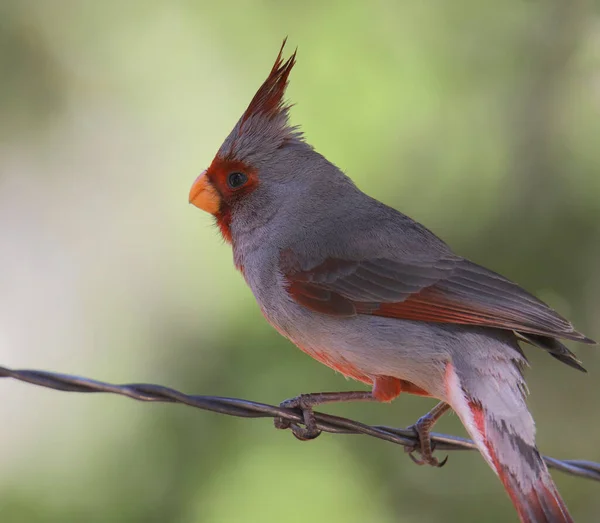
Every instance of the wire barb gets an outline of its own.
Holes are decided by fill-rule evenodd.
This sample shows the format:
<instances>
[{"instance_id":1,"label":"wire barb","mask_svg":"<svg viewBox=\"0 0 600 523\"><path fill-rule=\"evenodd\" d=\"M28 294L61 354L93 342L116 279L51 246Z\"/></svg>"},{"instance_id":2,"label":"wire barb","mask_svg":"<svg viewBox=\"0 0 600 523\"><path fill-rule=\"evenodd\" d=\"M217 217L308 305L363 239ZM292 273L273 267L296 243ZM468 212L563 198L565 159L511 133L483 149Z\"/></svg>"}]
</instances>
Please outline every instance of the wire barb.
<instances>
[{"instance_id":1,"label":"wire barb","mask_svg":"<svg viewBox=\"0 0 600 523\"><path fill-rule=\"evenodd\" d=\"M84 393L109 393L125 396L139 401L152 402L178 403L201 409L231 416L247 418L273 418L280 417L288 421L303 424L303 417L301 411L240 399L214 396L188 395L169 387L153 384L137 383L117 385L82 377L37 370L14 370L0 366L0 378L9 378L39 386L62 391ZM323 413L315 412L318 430L335 434L362 434L411 448L418 444L418 438L412 429L403 429L384 426L369 426L353 420ZM543 456L548 467L568 474L593 480L600 481L600 463L582 460L560 460L547 456ZM431 438L435 445L436 450L476 450L475 443L465 438L437 433L432 433Z\"/></svg>"}]
</instances>

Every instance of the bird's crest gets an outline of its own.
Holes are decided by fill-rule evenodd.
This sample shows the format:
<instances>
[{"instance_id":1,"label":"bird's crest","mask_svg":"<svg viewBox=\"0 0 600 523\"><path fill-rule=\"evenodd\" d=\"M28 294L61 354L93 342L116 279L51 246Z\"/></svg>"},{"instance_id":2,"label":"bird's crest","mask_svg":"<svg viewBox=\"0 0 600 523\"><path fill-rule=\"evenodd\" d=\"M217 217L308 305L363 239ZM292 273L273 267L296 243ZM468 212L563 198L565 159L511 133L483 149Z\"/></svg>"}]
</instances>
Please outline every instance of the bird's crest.
<instances>
[{"instance_id":1,"label":"bird's crest","mask_svg":"<svg viewBox=\"0 0 600 523\"><path fill-rule=\"evenodd\" d=\"M288 110L290 106L285 104L284 97L289 75L296 61L296 51L284 62L282 56L283 50L287 41L287 37L283 42L275 62L268 77L258 90L241 118L241 124L256 115L265 115L269 120Z\"/></svg>"},{"instance_id":2,"label":"bird's crest","mask_svg":"<svg viewBox=\"0 0 600 523\"><path fill-rule=\"evenodd\" d=\"M256 159L257 155L264 157L295 139L301 139L301 134L298 129L288 124L288 113L290 105L285 102L284 97L289 75L296 61L296 51L285 62L282 56L287 38L282 45L275 62L267 78L258 90L240 119L220 149L217 158L221 160L237 160L252 164Z\"/></svg>"}]
</instances>

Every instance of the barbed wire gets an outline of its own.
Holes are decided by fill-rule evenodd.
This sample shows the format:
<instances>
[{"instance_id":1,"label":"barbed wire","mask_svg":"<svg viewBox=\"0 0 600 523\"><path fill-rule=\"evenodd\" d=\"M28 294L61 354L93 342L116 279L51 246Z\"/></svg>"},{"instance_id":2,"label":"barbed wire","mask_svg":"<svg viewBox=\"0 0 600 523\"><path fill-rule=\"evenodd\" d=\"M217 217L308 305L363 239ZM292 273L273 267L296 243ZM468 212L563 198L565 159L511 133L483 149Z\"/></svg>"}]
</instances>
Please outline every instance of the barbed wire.
<instances>
[{"instance_id":1,"label":"barbed wire","mask_svg":"<svg viewBox=\"0 0 600 523\"><path fill-rule=\"evenodd\" d=\"M84 393L108 393L120 395L143 402L154 402L177 403L221 414L245 418L282 418L290 422L303 424L303 417L300 409L291 409L235 398L199 395L188 395L174 389L156 384L136 383L118 385L78 376L37 370L15 370L0 366L0 378L10 378L27 383L61 391ZM352 420L315 411L317 426L321 431L336 434L362 434L404 446L408 449L413 449L418 442L418 437L412 429L404 429L378 425L372 426ZM568 474L593 480L600 481L600 463L584 460L560 460L544 455L544 460L549 467ZM432 432L432 437L436 450L452 451L459 450L476 450L475 443L465 438Z\"/></svg>"}]
</instances>

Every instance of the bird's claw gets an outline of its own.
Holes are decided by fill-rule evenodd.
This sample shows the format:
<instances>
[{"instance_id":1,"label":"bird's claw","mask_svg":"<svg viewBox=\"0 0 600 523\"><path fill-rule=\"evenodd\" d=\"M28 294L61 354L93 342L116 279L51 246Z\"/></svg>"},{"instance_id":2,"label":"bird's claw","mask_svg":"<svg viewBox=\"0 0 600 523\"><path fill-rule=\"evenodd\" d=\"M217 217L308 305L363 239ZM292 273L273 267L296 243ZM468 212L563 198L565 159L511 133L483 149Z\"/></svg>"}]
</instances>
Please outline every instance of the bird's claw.
<instances>
[{"instance_id":1,"label":"bird's claw","mask_svg":"<svg viewBox=\"0 0 600 523\"><path fill-rule=\"evenodd\" d=\"M420 466L427 465L439 468L443 467L448 462L448 455L441 461L434 457L433 453L435 449L435 444L431 440L430 432L431 426L431 420L426 415L418 420L415 424L408 428L413 430L417 436L419 441L411 447L406 447L405 450L413 462ZM421 457L420 459L414 456L415 451L420 453Z\"/></svg>"},{"instance_id":2,"label":"bird's claw","mask_svg":"<svg viewBox=\"0 0 600 523\"><path fill-rule=\"evenodd\" d=\"M429 456L427 459L424 457L420 459L415 457L414 454L415 451L421 452L420 449L414 448L407 448L406 451L413 462L420 466L424 465L428 465L439 468L443 467L447 462L449 456L446 456L441 462L433 456Z\"/></svg>"},{"instance_id":3,"label":"bird's claw","mask_svg":"<svg viewBox=\"0 0 600 523\"><path fill-rule=\"evenodd\" d=\"M302 413L304 427L281 417L274 417L274 426L278 429L290 429L295 437L301 441L308 441L317 438L321 433L317 426L312 404L303 394L296 397L286 400L280 403L280 408L291 409L299 409Z\"/></svg>"}]
</instances>

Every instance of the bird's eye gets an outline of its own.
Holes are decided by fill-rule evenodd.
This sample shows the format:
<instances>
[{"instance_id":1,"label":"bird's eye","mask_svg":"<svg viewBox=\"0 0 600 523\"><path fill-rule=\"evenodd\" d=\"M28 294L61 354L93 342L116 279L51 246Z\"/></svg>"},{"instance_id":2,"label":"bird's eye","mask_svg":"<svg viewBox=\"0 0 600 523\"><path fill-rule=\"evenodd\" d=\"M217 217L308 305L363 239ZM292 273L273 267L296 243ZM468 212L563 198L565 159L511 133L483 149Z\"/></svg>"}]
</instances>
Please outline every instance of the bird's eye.
<instances>
[{"instance_id":1,"label":"bird's eye","mask_svg":"<svg viewBox=\"0 0 600 523\"><path fill-rule=\"evenodd\" d=\"M240 172L234 172L228 175L228 184L230 188L235 189L240 187L246 183L248 179L244 173Z\"/></svg>"}]
</instances>

